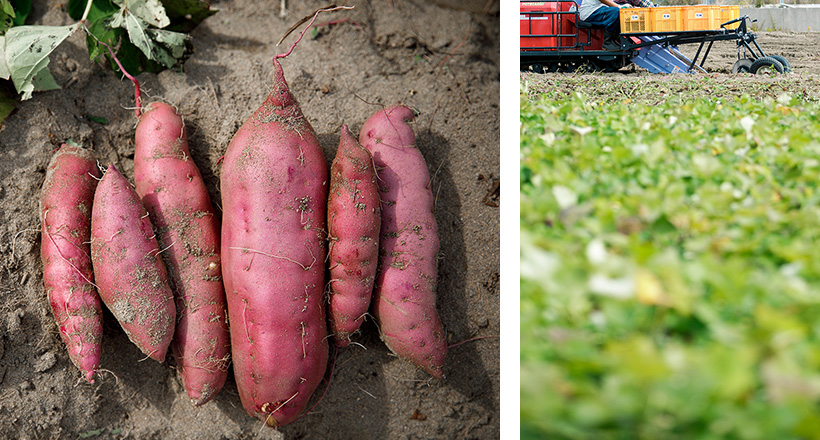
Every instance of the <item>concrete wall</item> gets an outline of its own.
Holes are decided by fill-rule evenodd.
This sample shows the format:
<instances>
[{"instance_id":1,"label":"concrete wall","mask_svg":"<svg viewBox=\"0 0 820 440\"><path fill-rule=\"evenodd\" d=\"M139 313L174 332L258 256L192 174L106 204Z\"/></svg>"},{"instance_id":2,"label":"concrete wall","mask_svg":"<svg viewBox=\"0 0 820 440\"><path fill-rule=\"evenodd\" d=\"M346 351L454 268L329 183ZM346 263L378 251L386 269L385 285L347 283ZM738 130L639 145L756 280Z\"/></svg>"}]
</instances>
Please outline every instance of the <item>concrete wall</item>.
<instances>
[{"instance_id":1,"label":"concrete wall","mask_svg":"<svg viewBox=\"0 0 820 440\"><path fill-rule=\"evenodd\" d=\"M769 30L779 30L801 32L805 32L809 31L816 32L820 32L820 5L792 5L789 7L768 7L762 8L740 7L740 16L748 15L750 18L759 20L751 25L753 29L762 31Z\"/></svg>"}]
</instances>

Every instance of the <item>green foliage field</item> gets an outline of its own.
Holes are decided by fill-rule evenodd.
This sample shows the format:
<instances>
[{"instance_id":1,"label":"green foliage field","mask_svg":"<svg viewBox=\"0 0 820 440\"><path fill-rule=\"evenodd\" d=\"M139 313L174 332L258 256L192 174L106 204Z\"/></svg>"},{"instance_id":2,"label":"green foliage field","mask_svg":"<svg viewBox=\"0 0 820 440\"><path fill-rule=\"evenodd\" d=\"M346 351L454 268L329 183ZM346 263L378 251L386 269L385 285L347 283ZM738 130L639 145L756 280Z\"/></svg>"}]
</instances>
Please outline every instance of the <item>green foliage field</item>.
<instances>
[{"instance_id":1,"label":"green foliage field","mask_svg":"<svg viewBox=\"0 0 820 440\"><path fill-rule=\"evenodd\" d=\"M603 102L580 87L567 95L540 97L521 87L521 415L522 439L820 439L820 136L820 104L785 93L775 97L735 92L653 102Z\"/></svg>"}]
</instances>

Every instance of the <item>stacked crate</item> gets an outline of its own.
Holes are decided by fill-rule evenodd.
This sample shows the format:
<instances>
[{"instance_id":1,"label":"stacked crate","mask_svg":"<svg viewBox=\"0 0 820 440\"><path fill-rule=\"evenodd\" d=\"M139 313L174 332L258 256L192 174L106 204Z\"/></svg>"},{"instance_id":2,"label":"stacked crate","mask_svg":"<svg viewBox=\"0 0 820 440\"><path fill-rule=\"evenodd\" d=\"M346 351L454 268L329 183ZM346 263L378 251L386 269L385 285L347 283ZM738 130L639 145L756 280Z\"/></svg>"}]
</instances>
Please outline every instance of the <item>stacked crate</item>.
<instances>
[{"instance_id":1,"label":"stacked crate","mask_svg":"<svg viewBox=\"0 0 820 440\"><path fill-rule=\"evenodd\" d=\"M654 33L707 30L719 30L721 24L739 17L739 6L723 6L698 5L694 6L675 6L648 8L624 8L620 10L621 33ZM740 23L735 23L726 27L728 29L736 29Z\"/></svg>"}]
</instances>

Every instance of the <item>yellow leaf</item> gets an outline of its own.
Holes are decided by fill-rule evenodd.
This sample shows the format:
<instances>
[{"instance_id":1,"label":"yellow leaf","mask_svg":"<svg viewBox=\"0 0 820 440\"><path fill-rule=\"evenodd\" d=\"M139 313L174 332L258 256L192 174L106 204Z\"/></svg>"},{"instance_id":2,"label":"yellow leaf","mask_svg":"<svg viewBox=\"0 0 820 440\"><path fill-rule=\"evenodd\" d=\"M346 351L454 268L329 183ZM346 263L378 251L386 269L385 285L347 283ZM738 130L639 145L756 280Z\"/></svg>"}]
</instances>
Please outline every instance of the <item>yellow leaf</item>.
<instances>
[{"instance_id":1,"label":"yellow leaf","mask_svg":"<svg viewBox=\"0 0 820 440\"><path fill-rule=\"evenodd\" d=\"M659 279L651 272L645 269L639 269L636 274L635 287L636 285L636 296L639 301L645 304L656 305L669 305L669 299Z\"/></svg>"}]
</instances>

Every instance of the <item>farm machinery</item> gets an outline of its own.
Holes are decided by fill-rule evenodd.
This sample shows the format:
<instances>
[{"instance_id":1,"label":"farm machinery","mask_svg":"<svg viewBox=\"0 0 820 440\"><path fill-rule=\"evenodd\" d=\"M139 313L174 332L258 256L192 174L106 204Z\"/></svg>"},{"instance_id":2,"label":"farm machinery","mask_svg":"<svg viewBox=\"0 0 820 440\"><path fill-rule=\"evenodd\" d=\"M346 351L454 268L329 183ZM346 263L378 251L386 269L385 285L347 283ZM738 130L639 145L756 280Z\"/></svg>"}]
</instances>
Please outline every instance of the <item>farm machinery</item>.
<instances>
[{"instance_id":1,"label":"farm machinery","mask_svg":"<svg viewBox=\"0 0 820 440\"><path fill-rule=\"evenodd\" d=\"M715 41L736 41L739 58L732 67L732 73L774 74L788 72L792 67L784 57L777 55L767 55L756 41L756 34L751 31L748 25L752 20L747 16L739 17L739 6L689 6L642 8L625 8L620 10L621 32L618 41L620 47L616 50L606 50L603 46L605 29L593 27L579 19L578 8L581 0L555 0L533 1L520 1L520 58L521 70L531 70L538 73L549 72L570 72L582 69L594 71L615 71L633 63L653 73L686 73L705 72L704 65ZM693 59L685 56L677 47L683 44L699 44Z\"/></svg>"}]
</instances>

